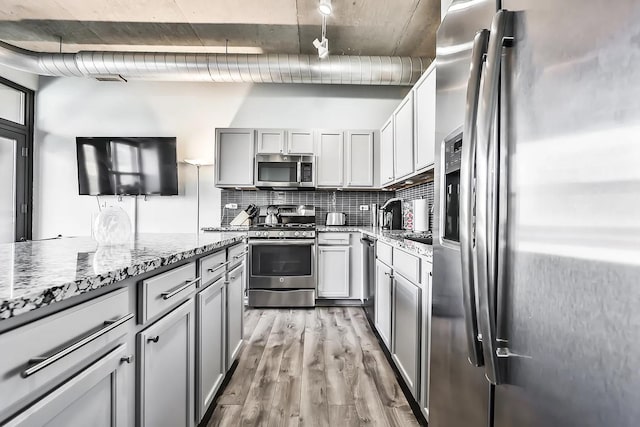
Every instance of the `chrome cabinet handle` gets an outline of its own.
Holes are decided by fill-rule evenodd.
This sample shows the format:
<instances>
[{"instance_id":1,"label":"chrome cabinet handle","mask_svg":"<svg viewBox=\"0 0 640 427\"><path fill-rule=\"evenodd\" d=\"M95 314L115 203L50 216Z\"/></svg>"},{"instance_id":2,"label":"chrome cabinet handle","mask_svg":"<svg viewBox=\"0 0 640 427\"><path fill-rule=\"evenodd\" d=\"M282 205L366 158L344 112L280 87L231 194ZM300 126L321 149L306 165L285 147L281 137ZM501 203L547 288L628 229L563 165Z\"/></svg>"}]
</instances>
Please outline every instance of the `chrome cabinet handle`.
<instances>
[{"instance_id":1,"label":"chrome cabinet handle","mask_svg":"<svg viewBox=\"0 0 640 427\"><path fill-rule=\"evenodd\" d=\"M495 306L496 286L496 256L495 213L497 181L490 182L491 166L497 167L496 157L498 150L492 142L492 131L496 116L502 54L502 47L514 38L509 34L513 13L501 9L495 15L492 23L484 71L481 78L480 101L478 108L477 131L477 172L476 187L477 191L476 208L476 256L477 254L479 303L480 308L479 321L482 337L485 373L489 381L494 384L502 383L498 366Z\"/></svg>"},{"instance_id":2,"label":"chrome cabinet handle","mask_svg":"<svg viewBox=\"0 0 640 427\"><path fill-rule=\"evenodd\" d=\"M188 288L193 284L199 281L201 277L197 277L197 278L190 280L187 281L182 285L175 289L174 290L161 293L162 299L167 300L175 296Z\"/></svg>"},{"instance_id":3,"label":"chrome cabinet handle","mask_svg":"<svg viewBox=\"0 0 640 427\"><path fill-rule=\"evenodd\" d=\"M238 255L234 256L234 259L239 259L245 256L248 252L246 252L248 251L244 252Z\"/></svg>"},{"instance_id":4,"label":"chrome cabinet handle","mask_svg":"<svg viewBox=\"0 0 640 427\"><path fill-rule=\"evenodd\" d=\"M390 273L386 272L384 272L385 275L392 279L394 278L394 275Z\"/></svg>"},{"instance_id":5,"label":"chrome cabinet handle","mask_svg":"<svg viewBox=\"0 0 640 427\"><path fill-rule=\"evenodd\" d=\"M26 378L36 373L50 365L111 331L115 329L129 320L134 318L134 313L130 313L116 320L108 320L104 322L105 327L102 328L95 332L90 334L57 352L50 356L33 358L27 363L34 365L21 372L21 377Z\"/></svg>"},{"instance_id":6,"label":"chrome cabinet handle","mask_svg":"<svg viewBox=\"0 0 640 427\"><path fill-rule=\"evenodd\" d=\"M473 223L472 219L473 189L475 175L476 153L476 123L478 111L478 102L483 65L483 59L486 52L489 39L489 31L484 29L475 34L474 38L470 71L467 88L463 137L460 196L460 239L463 293L463 301L469 362L475 366L482 366L484 362L482 352L482 343L477 339L478 333L478 319L476 309L476 300L474 279L475 275L473 259L474 255L473 244Z\"/></svg>"},{"instance_id":7,"label":"chrome cabinet handle","mask_svg":"<svg viewBox=\"0 0 640 427\"><path fill-rule=\"evenodd\" d=\"M157 343L159 341L159 337L158 335L156 336L147 338L147 342L152 342Z\"/></svg>"},{"instance_id":8,"label":"chrome cabinet handle","mask_svg":"<svg viewBox=\"0 0 640 427\"><path fill-rule=\"evenodd\" d=\"M208 268L206 272L213 273L218 270L224 267L230 263L231 262L223 262L225 263L220 263L217 267L213 268Z\"/></svg>"},{"instance_id":9,"label":"chrome cabinet handle","mask_svg":"<svg viewBox=\"0 0 640 427\"><path fill-rule=\"evenodd\" d=\"M125 362L129 364L133 361L133 355L126 355L128 356L121 357L120 361L123 363Z\"/></svg>"}]
</instances>

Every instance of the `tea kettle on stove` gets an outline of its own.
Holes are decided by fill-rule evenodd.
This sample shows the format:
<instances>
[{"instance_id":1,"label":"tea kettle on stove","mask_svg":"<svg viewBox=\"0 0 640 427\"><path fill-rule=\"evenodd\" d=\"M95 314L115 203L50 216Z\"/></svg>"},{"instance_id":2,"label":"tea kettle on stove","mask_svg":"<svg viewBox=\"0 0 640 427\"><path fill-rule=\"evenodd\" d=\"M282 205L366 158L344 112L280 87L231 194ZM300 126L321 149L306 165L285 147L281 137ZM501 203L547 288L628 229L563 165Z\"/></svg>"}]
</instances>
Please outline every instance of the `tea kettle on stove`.
<instances>
[{"instance_id":1,"label":"tea kettle on stove","mask_svg":"<svg viewBox=\"0 0 640 427\"><path fill-rule=\"evenodd\" d=\"M280 223L279 222L279 210L277 206L272 205L267 207L267 214L265 218L265 224L271 225Z\"/></svg>"}]
</instances>

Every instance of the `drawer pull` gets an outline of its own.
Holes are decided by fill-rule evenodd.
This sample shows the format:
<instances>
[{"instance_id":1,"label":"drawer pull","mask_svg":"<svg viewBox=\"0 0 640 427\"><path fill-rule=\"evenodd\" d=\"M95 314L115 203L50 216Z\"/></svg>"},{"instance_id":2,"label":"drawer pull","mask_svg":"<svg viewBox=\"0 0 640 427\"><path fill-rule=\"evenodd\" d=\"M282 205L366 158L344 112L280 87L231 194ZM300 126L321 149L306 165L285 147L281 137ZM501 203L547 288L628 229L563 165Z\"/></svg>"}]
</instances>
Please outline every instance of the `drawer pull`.
<instances>
[{"instance_id":1,"label":"drawer pull","mask_svg":"<svg viewBox=\"0 0 640 427\"><path fill-rule=\"evenodd\" d=\"M128 356L121 357L120 361L123 363L125 362L129 364L133 361L133 355L126 355Z\"/></svg>"},{"instance_id":2,"label":"drawer pull","mask_svg":"<svg viewBox=\"0 0 640 427\"><path fill-rule=\"evenodd\" d=\"M384 272L385 275L392 279L394 278L394 275L387 272Z\"/></svg>"},{"instance_id":3,"label":"drawer pull","mask_svg":"<svg viewBox=\"0 0 640 427\"><path fill-rule=\"evenodd\" d=\"M235 259L239 259L245 256L248 252L244 251L246 252L244 252L233 257Z\"/></svg>"},{"instance_id":4,"label":"drawer pull","mask_svg":"<svg viewBox=\"0 0 640 427\"><path fill-rule=\"evenodd\" d=\"M182 285L175 289L171 291L161 293L161 295L165 301L171 298L190 287L193 284L199 281L201 277L197 277L197 278L190 280L187 281Z\"/></svg>"},{"instance_id":5,"label":"drawer pull","mask_svg":"<svg viewBox=\"0 0 640 427\"><path fill-rule=\"evenodd\" d=\"M97 331L79 340L50 356L31 358L28 363L34 365L21 372L21 377L26 378L34 374L55 362L61 359L89 343L115 329L129 320L134 318L134 313L130 313L116 320L109 320L104 322L104 327Z\"/></svg>"},{"instance_id":6,"label":"drawer pull","mask_svg":"<svg viewBox=\"0 0 640 427\"><path fill-rule=\"evenodd\" d=\"M159 340L159 336L153 336L155 337L151 337L147 339L147 342L152 342L157 343Z\"/></svg>"},{"instance_id":7,"label":"drawer pull","mask_svg":"<svg viewBox=\"0 0 640 427\"><path fill-rule=\"evenodd\" d=\"M231 276L229 277L230 281L237 279L236 278L236 276Z\"/></svg>"},{"instance_id":8,"label":"drawer pull","mask_svg":"<svg viewBox=\"0 0 640 427\"><path fill-rule=\"evenodd\" d=\"M213 268L208 268L206 272L213 273L218 270L224 267L230 263L228 262L223 262L225 263L220 263L217 267Z\"/></svg>"}]
</instances>

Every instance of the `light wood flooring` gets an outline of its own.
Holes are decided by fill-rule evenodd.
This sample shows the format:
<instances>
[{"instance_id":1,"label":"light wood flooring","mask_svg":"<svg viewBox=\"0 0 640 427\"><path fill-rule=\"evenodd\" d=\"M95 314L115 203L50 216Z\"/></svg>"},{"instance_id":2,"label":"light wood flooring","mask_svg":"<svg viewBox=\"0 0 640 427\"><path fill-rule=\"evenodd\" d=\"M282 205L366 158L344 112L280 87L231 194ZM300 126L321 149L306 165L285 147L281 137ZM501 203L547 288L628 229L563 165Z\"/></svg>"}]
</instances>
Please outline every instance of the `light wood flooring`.
<instances>
[{"instance_id":1,"label":"light wood flooring","mask_svg":"<svg viewBox=\"0 0 640 427\"><path fill-rule=\"evenodd\" d=\"M245 318L245 346L236 369L227 386L220 396L208 426L341 426L419 426L418 422L413 414L389 364L361 309L354 307L331 308L247 310Z\"/></svg>"}]
</instances>

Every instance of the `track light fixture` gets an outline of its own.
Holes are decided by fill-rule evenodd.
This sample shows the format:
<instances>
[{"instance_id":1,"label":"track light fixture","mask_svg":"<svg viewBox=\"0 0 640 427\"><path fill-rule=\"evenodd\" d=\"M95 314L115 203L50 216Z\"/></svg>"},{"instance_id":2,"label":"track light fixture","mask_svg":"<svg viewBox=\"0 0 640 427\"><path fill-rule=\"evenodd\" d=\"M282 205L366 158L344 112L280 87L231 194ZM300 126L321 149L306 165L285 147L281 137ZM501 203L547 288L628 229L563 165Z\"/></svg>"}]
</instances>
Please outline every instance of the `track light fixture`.
<instances>
[{"instance_id":1,"label":"track light fixture","mask_svg":"<svg viewBox=\"0 0 640 427\"><path fill-rule=\"evenodd\" d=\"M320 40L316 38L313 42L314 47L318 50L318 55L320 59L324 59L328 57L329 53L328 42L326 35L326 23L327 17L331 12L331 0L320 0L319 10L321 11L322 15L321 39ZM329 13L323 13L323 6L328 7Z\"/></svg>"},{"instance_id":2,"label":"track light fixture","mask_svg":"<svg viewBox=\"0 0 640 427\"><path fill-rule=\"evenodd\" d=\"M316 38L313 42L314 47L318 50L318 55L320 59L324 59L324 58L328 57L329 52L328 47L328 40L324 36L321 41Z\"/></svg>"},{"instance_id":3,"label":"track light fixture","mask_svg":"<svg viewBox=\"0 0 640 427\"><path fill-rule=\"evenodd\" d=\"M332 13L332 7L331 0L319 0L319 4L318 9L320 13L324 16L330 16Z\"/></svg>"}]
</instances>

